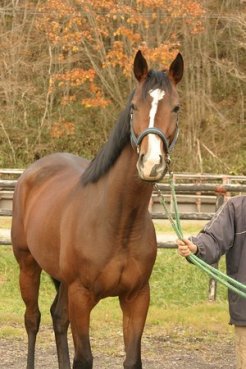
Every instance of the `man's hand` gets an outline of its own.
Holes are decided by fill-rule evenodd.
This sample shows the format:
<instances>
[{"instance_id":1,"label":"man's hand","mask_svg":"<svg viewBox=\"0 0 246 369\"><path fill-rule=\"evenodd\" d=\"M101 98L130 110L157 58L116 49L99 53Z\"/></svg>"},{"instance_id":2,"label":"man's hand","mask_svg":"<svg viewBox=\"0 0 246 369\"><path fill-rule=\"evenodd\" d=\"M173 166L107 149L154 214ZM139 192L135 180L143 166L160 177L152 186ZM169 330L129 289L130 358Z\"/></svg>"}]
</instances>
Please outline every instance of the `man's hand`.
<instances>
[{"instance_id":1,"label":"man's hand","mask_svg":"<svg viewBox=\"0 0 246 369\"><path fill-rule=\"evenodd\" d=\"M186 239L184 240L177 239L176 243L178 247L178 252L181 256L186 257L190 255L191 253L195 254L196 253L198 249L196 245L191 242L191 241Z\"/></svg>"}]
</instances>

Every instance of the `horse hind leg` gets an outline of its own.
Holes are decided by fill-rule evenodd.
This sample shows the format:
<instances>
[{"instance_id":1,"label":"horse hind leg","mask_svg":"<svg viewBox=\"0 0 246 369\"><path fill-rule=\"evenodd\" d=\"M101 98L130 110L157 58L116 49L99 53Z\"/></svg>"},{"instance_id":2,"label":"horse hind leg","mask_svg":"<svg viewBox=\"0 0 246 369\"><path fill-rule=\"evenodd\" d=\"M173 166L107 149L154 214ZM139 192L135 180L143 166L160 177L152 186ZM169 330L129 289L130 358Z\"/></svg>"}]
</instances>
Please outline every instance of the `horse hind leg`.
<instances>
[{"instance_id":1,"label":"horse hind leg","mask_svg":"<svg viewBox=\"0 0 246 369\"><path fill-rule=\"evenodd\" d=\"M20 268L20 272L19 279L21 295L24 302L26 306L25 317L25 326L28 337L28 345L27 364L26 369L34 369L35 365L35 352L36 336L38 332L39 328L41 315L38 304L38 296L39 292L40 280L41 269L40 267L32 256L29 251L17 251L15 255L19 263Z\"/></svg>"},{"instance_id":2,"label":"horse hind leg","mask_svg":"<svg viewBox=\"0 0 246 369\"><path fill-rule=\"evenodd\" d=\"M55 335L59 368L60 369L69 369L71 368L70 364L69 353L67 338L67 332L69 324L68 313L68 308L67 289L64 284L57 281L53 279L55 285L57 290L57 293L54 301L51 307L51 314L53 322L53 327Z\"/></svg>"}]
</instances>

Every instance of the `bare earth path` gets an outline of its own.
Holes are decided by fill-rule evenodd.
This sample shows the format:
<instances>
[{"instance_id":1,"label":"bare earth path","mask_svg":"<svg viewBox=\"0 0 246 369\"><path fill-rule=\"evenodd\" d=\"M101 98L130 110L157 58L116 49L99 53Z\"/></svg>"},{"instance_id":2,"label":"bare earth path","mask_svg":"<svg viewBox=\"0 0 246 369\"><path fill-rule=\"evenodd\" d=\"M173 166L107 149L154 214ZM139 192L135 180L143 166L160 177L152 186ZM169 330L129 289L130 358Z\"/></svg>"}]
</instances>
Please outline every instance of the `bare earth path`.
<instances>
[{"instance_id":1,"label":"bare earth path","mask_svg":"<svg viewBox=\"0 0 246 369\"><path fill-rule=\"evenodd\" d=\"M214 343L209 343L201 338L192 340L182 339L174 339L160 335L156 337L143 336L143 369L174 369L178 368L183 369L235 369L235 362L233 344L230 339L226 337L220 338ZM112 336L102 342L92 342L94 357L94 369L123 369L124 354L120 342L122 337ZM25 369L26 343L26 338L12 341L4 339L0 339L0 369ZM36 361L36 369L58 369L55 348L53 340L51 336L50 342L38 342L37 356ZM109 353L110 346L113 351Z\"/></svg>"}]
</instances>

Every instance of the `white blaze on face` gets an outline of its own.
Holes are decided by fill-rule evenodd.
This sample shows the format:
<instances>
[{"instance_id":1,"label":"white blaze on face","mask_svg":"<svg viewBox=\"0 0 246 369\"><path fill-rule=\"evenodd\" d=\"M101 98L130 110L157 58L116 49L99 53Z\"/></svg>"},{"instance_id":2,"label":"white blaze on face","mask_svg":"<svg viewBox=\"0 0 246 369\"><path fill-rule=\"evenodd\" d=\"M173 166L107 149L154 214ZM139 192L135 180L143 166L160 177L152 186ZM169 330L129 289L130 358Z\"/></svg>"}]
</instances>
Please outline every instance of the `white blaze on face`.
<instances>
[{"instance_id":1,"label":"white blaze on face","mask_svg":"<svg viewBox=\"0 0 246 369\"><path fill-rule=\"evenodd\" d=\"M161 145L162 143L160 137L154 134L149 134L148 137L148 150L146 154L146 160L156 163L159 163L161 152ZM160 100L162 100L165 94L165 91L160 89L156 89L154 90L150 90L149 93L152 98L151 106L149 114L149 128L154 128L155 118L158 106Z\"/></svg>"},{"instance_id":2,"label":"white blaze on face","mask_svg":"<svg viewBox=\"0 0 246 369\"><path fill-rule=\"evenodd\" d=\"M152 127L154 127L154 123L155 117L157 110L159 101L162 100L165 94L165 92L164 90L156 89L155 90L151 90L150 89L149 94L152 98L151 107L149 115L150 120L149 121L149 128Z\"/></svg>"}]
</instances>

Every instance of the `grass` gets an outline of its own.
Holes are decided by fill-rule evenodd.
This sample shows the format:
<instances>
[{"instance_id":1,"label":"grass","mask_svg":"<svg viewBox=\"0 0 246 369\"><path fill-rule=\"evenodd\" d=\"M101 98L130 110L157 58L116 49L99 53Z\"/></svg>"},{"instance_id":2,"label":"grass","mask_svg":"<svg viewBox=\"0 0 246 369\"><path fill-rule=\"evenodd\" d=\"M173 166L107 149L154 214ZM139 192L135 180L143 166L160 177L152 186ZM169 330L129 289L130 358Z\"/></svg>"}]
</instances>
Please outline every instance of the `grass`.
<instances>
[{"instance_id":1,"label":"grass","mask_svg":"<svg viewBox=\"0 0 246 369\"><path fill-rule=\"evenodd\" d=\"M208 276L179 256L176 250L159 250L150 282L151 286L151 302L145 331L149 335L166 335L176 337L190 337L199 336L211 340L216 339L217 334L232 335L232 330L228 323L228 311L226 295L227 291L223 286L218 286L217 300L213 303L208 303ZM24 331L23 317L24 311L24 305L20 295L18 283L18 268L10 246L0 246L0 338L22 338ZM95 338L110 335L112 331L118 331L122 336L121 321L121 313L117 298L107 298L99 303L92 313L91 326L92 333ZM51 326L49 309L54 297L54 287L47 275L43 272L41 281L40 298L40 308L42 315L42 326ZM192 234L198 232L202 225L196 225L184 224L184 232ZM168 224L159 224L161 231L171 231ZM49 329L42 340L46 341L50 338L46 336L51 334ZM223 259L219 265L223 271L226 267Z\"/></svg>"},{"instance_id":2,"label":"grass","mask_svg":"<svg viewBox=\"0 0 246 369\"><path fill-rule=\"evenodd\" d=\"M183 220L181 224L182 225L182 229L185 234L190 234L190 235L198 233L203 227L207 222L205 221L187 221ZM161 232L166 233L164 232L170 233L174 232L170 223L168 220L154 220L154 224L155 226L156 232Z\"/></svg>"}]
</instances>

